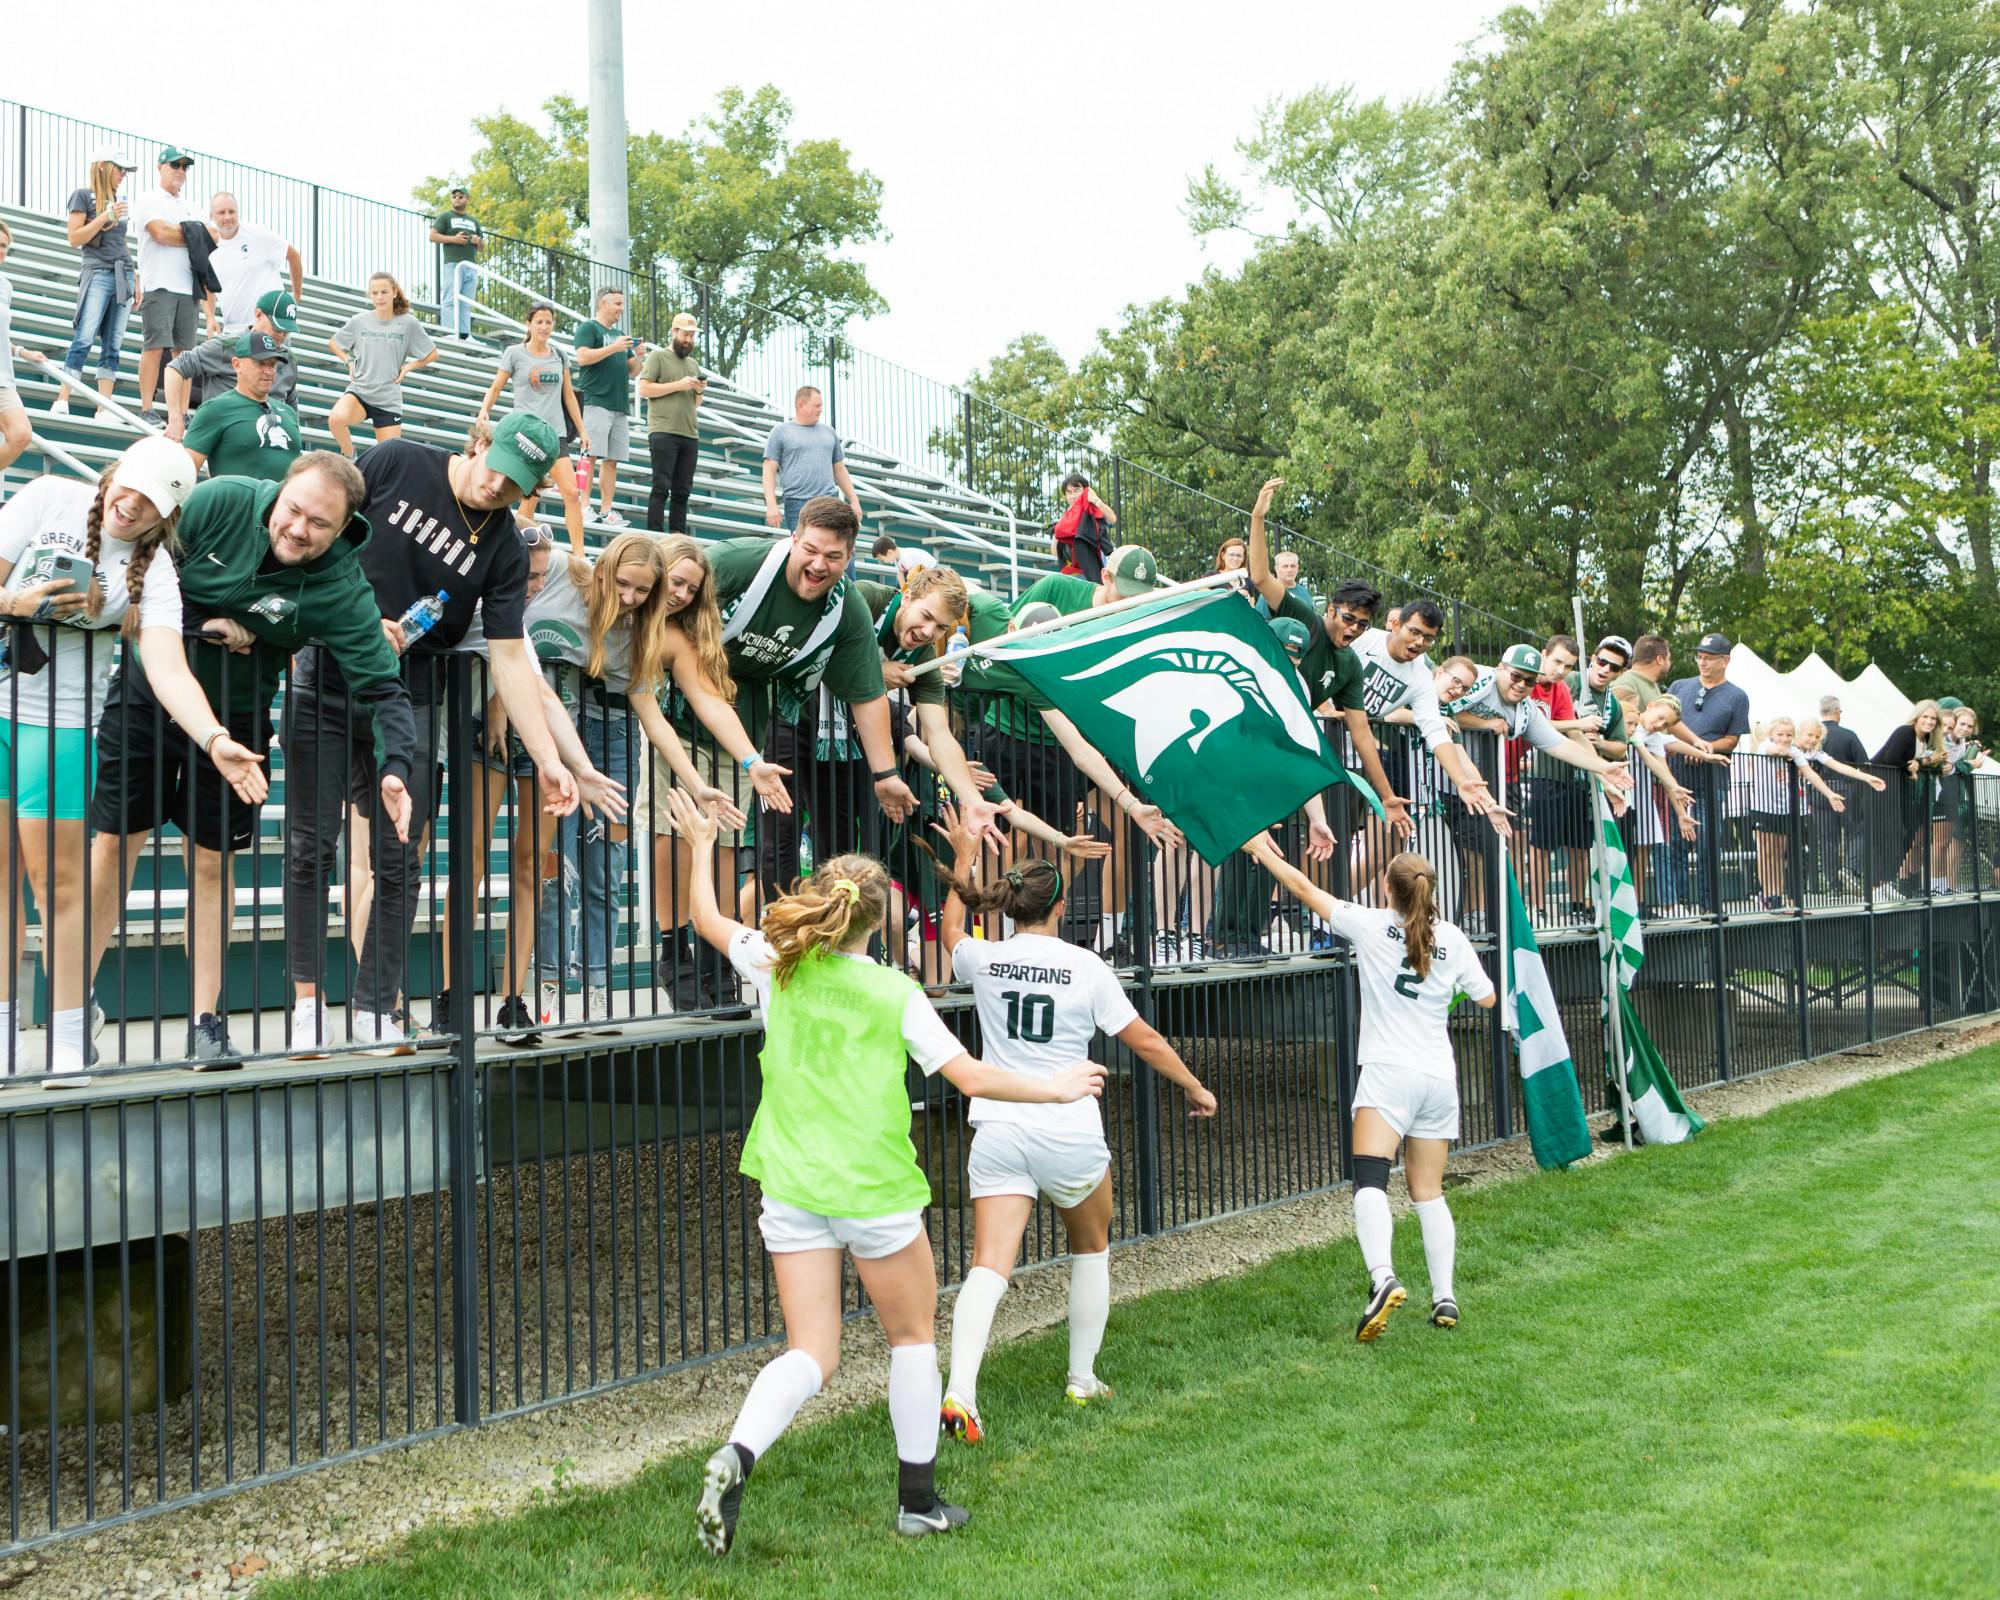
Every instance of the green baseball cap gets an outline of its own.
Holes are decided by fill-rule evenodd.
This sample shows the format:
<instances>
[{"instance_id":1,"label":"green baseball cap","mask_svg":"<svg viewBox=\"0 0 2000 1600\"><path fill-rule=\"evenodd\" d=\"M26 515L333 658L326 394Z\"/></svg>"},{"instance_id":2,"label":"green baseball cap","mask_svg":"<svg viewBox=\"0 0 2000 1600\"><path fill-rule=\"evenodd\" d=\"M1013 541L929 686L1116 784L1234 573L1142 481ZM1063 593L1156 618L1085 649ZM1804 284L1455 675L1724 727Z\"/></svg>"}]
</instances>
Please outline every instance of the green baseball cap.
<instances>
[{"instance_id":1,"label":"green baseball cap","mask_svg":"<svg viewBox=\"0 0 2000 1600\"><path fill-rule=\"evenodd\" d=\"M1141 545L1126 544L1115 549L1105 565L1105 572L1112 580L1119 596L1131 597L1148 593L1155 587L1158 574L1157 562L1152 552Z\"/></svg>"},{"instance_id":2,"label":"green baseball cap","mask_svg":"<svg viewBox=\"0 0 2000 1600\"><path fill-rule=\"evenodd\" d=\"M554 429L541 417L530 411L514 410L497 419L492 426L492 440L486 452L486 464L509 479L526 494L532 494L544 478L561 451Z\"/></svg>"},{"instance_id":3,"label":"green baseball cap","mask_svg":"<svg viewBox=\"0 0 2000 1600\"><path fill-rule=\"evenodd\" d=\"M157 165L193 165L194 158L177 147L169 145L161 149L157 158Z\"/></svg>"},{"instance_id":4,"label":"green baseball cap","mask_svg":"<svg viewBox=\"0 0 2000 1600\"><path fill-rule=\"evenodd\" d=\"M1309 643L1309 632L1305 624L1293 618L1273 617L1270 621L1270 626L1282 646L1289 651L1303 651Z\"/></svg>"},{"instance_id":5,"label":"green baseball cap","mask_svg":"<svg viewBox=\"0 0 2000 1600\"><path fill-rule=\"evenodd\" d=\"M297 302L290 292L282 289L274 289L259 297L254 308L267 316L274 326L286 333L296 332L298 325Z\"/></svg>"},{"instance_id":6,"label":"green baseball cap","mask_svg":"<svg viewBox=\"0 0 2000 1600\"><path fill-rule=\"evenodd\" d=\"M250 359L254 361L277 361L283 358L284 349L271 335L254 329L247 330L240 335L234 347L234 354L237 358Z\"/></svg>"},{"instance_id":7,"label":"green baseball cap","mask_svg":"<svg viewBox=\"0 0 2000 1600\"><path fill-rule=\"evenodd\" d=\"M1964 708L1964 702L1956 696L1947 695L1938 699L1937 704L1940 711L1955 711Z\"/></svg>"},{"instance_id":8,"label":"green baseball cap","mask_svg":"<svg viewBox=\"0 0 2000 1600\"><path fill-rule=\"evenodd\" d=\"M1528 644L1516 644L1509 647L1503 652L1499 664L1501 668L1523 671L1533 674L1539 674L1542 668L1542 656L1539 650Z\"/></svg>"}]
</instances>

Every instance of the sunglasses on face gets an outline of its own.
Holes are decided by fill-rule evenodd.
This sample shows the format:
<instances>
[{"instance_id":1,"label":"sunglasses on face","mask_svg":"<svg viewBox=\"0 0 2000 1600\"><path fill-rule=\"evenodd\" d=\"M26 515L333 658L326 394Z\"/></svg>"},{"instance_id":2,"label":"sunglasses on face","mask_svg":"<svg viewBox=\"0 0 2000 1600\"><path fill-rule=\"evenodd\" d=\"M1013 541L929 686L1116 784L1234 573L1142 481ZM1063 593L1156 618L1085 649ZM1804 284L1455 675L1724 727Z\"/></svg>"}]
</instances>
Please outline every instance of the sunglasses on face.
<instances>
[{"instance_id":1,"label":"sunglasses on face","mask_svg":"<svg viewBox=\"0 0 2000 1600\"><path fill-rule=\"evenodd\" d=\"M1533 685L1537 680L1536 675L1516 669L1508 669L1506 674L1510 682L1516 685Z\"/></svg>"},{"instance_id":2,"label":"sunglasses on face","mask_svg":"<svg viewBox=\"0 0 2000 1600\"><path fill-rule=\"evenodd\" d=\"M1622 667L1623 663L1613 658L1609 658L1602 655L1594 656L1592 662L1593 666L1611 670L1618 670Z\"/></svg>"},{"instance_id":3,"label":"sunglasses on face","mask_svg":"<svg viewBox=\"0 0 2000 1600\"><path fill-rule=\"evenodd\" d=\"M1371 621L1371 614L1364 612L1358 612L1345 608L1339 608L1334 613L1337 620L1345 626L1354 627L1364 627Z\"/></svg>"}]
</instances>

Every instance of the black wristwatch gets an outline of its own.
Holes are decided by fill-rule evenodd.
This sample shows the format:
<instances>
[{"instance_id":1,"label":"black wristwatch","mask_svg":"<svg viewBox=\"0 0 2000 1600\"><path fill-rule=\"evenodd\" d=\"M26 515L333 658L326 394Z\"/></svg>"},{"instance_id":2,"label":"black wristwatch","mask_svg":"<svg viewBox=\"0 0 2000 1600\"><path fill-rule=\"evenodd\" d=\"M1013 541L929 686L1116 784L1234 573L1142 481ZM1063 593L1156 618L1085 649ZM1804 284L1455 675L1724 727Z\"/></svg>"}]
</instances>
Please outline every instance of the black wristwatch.
<instances>
[{"instance_id":1,"label":"black wristwatch","mask_svg":"<svg viewBox=\"0 0 2000 1600\"><path fill-rule=\"evenodd\" d=\"M900 769L892 767L893 768L877 771L871 771L871 780L876 783L900 777Z\"/></svg>"}]
</instances>

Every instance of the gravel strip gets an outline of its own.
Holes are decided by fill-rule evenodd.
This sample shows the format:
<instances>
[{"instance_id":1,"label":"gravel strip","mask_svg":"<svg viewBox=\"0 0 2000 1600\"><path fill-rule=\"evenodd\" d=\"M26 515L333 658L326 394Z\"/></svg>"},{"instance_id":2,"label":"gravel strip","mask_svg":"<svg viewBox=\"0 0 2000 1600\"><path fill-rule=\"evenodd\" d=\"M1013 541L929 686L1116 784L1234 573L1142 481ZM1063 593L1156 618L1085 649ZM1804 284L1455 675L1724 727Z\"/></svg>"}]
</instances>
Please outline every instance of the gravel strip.
<instances>
[{"instance_id":1,"label":"gravel strip","mask_svg":"<svg viewBox=\"0 0 2000 1600\"><path fill-rule=\"evenodd\" d=\"M384 1453L16 1557L0 1566L0 1589L41 1600L210 1595L246 1590L270 1575L325 1571L359 1563L421 1527L511 1513L576 1488L616 1486L651 1462L723 1435L766 1352L749 1352L519 1418ZM1125 1246L1115 1254L1114 1293L1119 1300L1240 1272L1281 1253L1350 1236L1351 1195L1339 1189ZM1755 1078L1696 1090L1698 1109L1710 1121L1746 1116L1964 1053L2000 1038L2000 1024L1977 1020L1854 1050ZM850 1324L841 1371L807 1414L820 1417L880 1397L886 1372L886 1348L874 1322ZM1066 1313L1066 1274L1032 1270L1019 1274L996 1320L995 1335L1013 1338L1061 1323ZM1459 1189L1508 1180L1534 1171L1527 1143L1519 1140L1454 1156L1451 1183ZM1615 1160L1618 1150L1603 1146L1590 1160ZM1398 1178L1391 1195L1399 1210L1407 1203Z\"/></svg>"}]
</instances>

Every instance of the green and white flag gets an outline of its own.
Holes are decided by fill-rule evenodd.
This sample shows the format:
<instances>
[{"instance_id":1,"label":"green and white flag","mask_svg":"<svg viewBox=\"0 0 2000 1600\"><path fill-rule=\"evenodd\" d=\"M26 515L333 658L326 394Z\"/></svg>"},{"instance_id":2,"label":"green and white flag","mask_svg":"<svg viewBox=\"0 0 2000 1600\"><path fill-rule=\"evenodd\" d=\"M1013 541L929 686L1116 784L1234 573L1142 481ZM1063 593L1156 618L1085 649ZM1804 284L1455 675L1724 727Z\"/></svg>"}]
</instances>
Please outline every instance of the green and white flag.
<instances>
[{"instance_id":1,"label":"green and white flag","mask_svg":"<svg viewBox=\"0 0 2000 1600\"><path fill-rule=\"evenodd\" d=\"M1637 897L1621 835L1613 818L1601 813L1598 823L1603 841L1610 937L1606 991L1617 993L1625 1060L1626 1099L1647 1144L1670 1144L1685 1141L1705 1126L1701 1118L1685 1105L1659 1051L1641 1023L1630 992L1645 958Z\"/></svg>"},{"instance_id":2,"label":"green and white flag","mask_svg":"<svg viewBox=\"0 0 2000 1600\"><path fill-rule=\"evenodd\" d=\"M1532 1150L1540 1168L1564 1167L1589 1155L1591 1146L1584 1108L1552 985L1537 944L1511 860L1507 860L1508 928L1505 1018L1517 1041L1523 1098Z\"/></svg>"},{"instance_id":3,"label":"green and white flag","mask_svg":"<svg viewBox=\"0 0 2000 1600\"><path fill-rule=\"evenodd\" d=\"M1373 803L1375 796L1336 759L1295 669L1266 622L1233 592L1208 589L991 646L991 660L1026 680L1175 823L1209 864L1220 865L1255 833L1291 815L1313 794L1342 781L1355 783Z\"/></svg>"}]
</instances>

